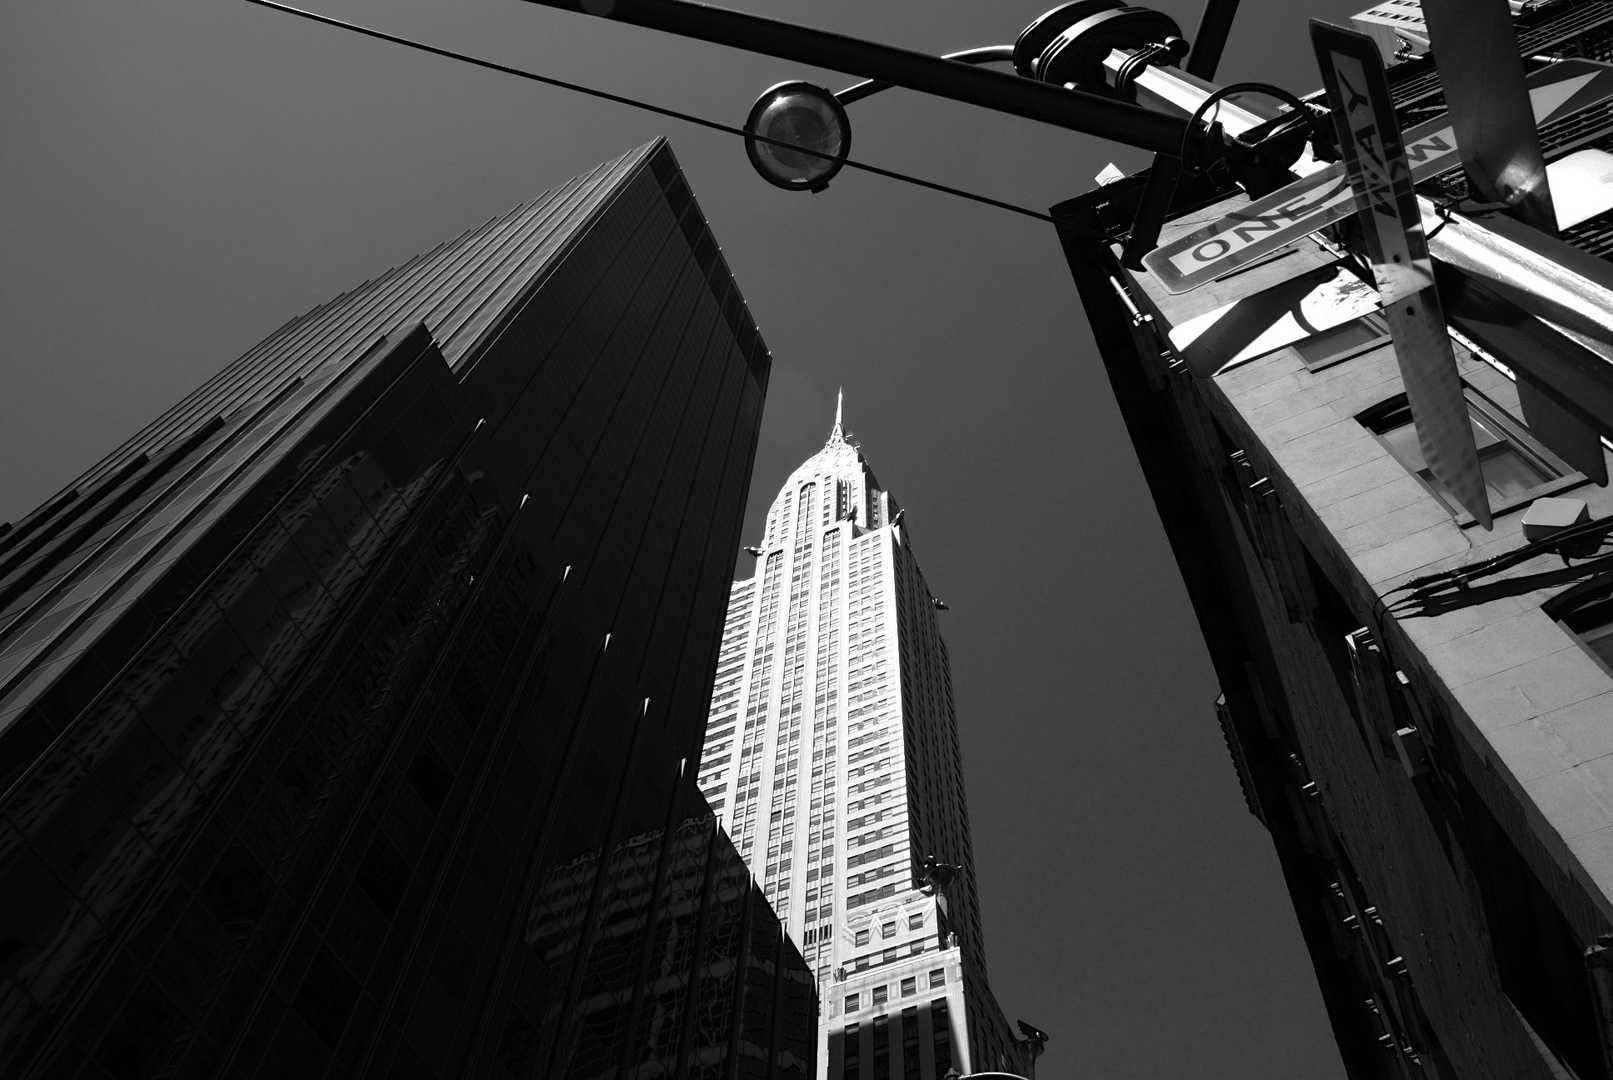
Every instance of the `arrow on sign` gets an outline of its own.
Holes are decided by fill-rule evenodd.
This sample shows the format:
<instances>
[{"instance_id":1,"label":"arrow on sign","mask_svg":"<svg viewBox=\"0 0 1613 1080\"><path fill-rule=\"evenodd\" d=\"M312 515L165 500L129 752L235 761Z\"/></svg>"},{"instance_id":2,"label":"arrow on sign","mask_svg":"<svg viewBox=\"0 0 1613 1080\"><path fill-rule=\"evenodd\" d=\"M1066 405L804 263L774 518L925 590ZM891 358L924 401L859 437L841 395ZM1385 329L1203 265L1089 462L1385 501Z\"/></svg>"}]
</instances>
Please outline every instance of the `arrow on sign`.
<instances>
[{"instance_id":1,"label":"arrow on sign","mask_svg":"<svg viewBox=\"0 0 1613 1080\"><path fill-rule=\"evenodd\" d=\"M1172 295L1189 291L1356 212L1356 203L1343 165L1334 163L1145 255L1142 263ZM1613 98L1613 65L1575 58L1545 67L1529 76L1530 100L1537 127ZM1460 164L1452 119L1445 116L1411 128L1401 136L1414 184Z\"/></svg>"}]
</instances>

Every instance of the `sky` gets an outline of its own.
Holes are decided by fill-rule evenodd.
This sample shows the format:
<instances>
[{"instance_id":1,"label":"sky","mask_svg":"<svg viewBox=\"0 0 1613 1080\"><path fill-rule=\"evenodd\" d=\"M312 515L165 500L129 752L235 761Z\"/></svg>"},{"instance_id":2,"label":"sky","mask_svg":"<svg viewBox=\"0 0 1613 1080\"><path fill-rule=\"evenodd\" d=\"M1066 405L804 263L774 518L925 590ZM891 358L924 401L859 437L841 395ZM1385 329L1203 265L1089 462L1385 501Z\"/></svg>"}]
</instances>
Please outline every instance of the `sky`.
<instances>
[{"instance_id":1,"label":"sky","mask_svg":"<svg viewBox=\"0 0 1613 1080\"><path fill-rule=\"evenodd\" d=\"M778 191L754 176L733 137L337 31L233 0L10 0L0 13L0 522L23 516L179 398L291 317L656 135L668 136L774 356L744 540L754 544L778 485L826 439L841 386L847 426L900 504L931 589L944 600L992 985L1006 1012L1050 1033L1042 1079L1331 1080L1344 1076L1268 836L1245 808L1213 715L1217 684L1050 224L849 170L816 196ZM795 77L838 88L856 79L510 0L305 0L324 13L737 125L766 86ZM1107 162L1132 172L1147 156L1125 146L895 89L852 106L853 157L1039 210L1087 190ZM730 0L730 6L930 53L1010 42L1051 0ZM1367 0L1244 0L1218 79L1261 79L1301 93L1319 84L1306 18L1344 20ZM1200 0L1160 0L1191 38Z\"/></svg>"}]
</instances>

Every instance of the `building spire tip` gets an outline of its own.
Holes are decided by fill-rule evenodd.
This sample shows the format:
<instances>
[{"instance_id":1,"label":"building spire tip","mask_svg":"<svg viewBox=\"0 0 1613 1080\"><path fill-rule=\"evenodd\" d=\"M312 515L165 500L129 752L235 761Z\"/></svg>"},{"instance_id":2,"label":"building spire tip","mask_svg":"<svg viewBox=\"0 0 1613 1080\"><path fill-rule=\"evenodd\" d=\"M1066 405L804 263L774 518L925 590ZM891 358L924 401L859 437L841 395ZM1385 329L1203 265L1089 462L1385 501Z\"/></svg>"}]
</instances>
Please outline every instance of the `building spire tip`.
<instances>
[{"instance_id":1,"label":"building spire tip","mask_svg":"<svg viewBox=\"0 0 1613 1080\"><path fill-rule=\"evenodd\" d=\"M843 428L843 388L838 388L837 393L837 402L835 420L828 442L829 446L844 441Z\"/></svg>"}]
</instances>

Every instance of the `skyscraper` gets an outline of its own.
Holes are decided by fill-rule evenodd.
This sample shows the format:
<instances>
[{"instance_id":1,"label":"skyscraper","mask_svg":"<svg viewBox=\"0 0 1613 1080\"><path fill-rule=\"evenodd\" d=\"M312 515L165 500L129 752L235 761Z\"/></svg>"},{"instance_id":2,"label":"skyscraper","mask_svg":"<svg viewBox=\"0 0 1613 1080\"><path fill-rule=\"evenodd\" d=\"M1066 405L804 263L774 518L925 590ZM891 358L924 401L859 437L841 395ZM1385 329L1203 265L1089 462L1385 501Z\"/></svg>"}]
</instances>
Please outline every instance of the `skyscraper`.
<instances>
[{"instance_id":1,"label":"skyscraper","mask_svg":"<svg viewBox=\"0 0 1613 1080\"><path fill-rule=\"evenodd\" d=\"M659 139L292 320L31 515L0 530L0 1072L9 1077L112 1075L314 1077L805 1076L811 1060L812 979L715 825L685 764L698 756L732 550L737 541L770 360L669 147Z\"/></svg>"},{"instance_id":2,"label":"skyscraper","mask_svg":"<svg viewBox=\"0 0 1613 1080\"><path fill-rule=\"evenodd\" d=\"M698 782L817 976L822 1002L818 1073L832 1079L879 1076L932 1077L1019 1065L1020 1051L988 987L947 652L937 624L938 603L923 578L902 511L845 434L839 407L828 442L789 477L768 512L755 575L733 585Z\"/></svg>"}]
</instances>

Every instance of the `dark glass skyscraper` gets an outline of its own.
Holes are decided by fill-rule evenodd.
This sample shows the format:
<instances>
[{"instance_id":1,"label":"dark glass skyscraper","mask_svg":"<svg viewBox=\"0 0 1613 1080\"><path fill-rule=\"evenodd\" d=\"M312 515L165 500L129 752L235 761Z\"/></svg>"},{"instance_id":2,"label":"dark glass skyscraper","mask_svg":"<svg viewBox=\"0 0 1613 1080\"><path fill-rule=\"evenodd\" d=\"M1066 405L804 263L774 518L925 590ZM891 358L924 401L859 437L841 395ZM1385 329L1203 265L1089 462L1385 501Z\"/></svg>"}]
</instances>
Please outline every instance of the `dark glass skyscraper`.
<instances>
[{"instance_id":1,"label":"dark glass skyscraper","mask_svg":"<svg viewBox=\"0 0 1613 1080\"><path fill-rule=\"evenodd\" d=\"M658 140L288 323L33 514L0 532L0 1067L5 1076L799 1076L811 1071L813 984L693 785L770 359L667 144Z\"/></svg>"}]
</instances>

